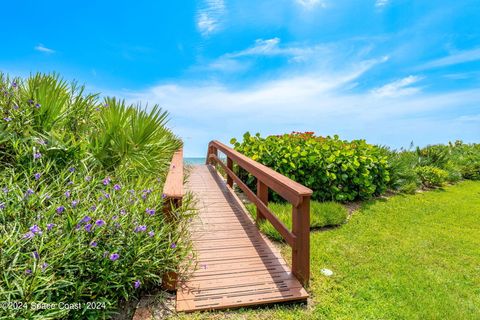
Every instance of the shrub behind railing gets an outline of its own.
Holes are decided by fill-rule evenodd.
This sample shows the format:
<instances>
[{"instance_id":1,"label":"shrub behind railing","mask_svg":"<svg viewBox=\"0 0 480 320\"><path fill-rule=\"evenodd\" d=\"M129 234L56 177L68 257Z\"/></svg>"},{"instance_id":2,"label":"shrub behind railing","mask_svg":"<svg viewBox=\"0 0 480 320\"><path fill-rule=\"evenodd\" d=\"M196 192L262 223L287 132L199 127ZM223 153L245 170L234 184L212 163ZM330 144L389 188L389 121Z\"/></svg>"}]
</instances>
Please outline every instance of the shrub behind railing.
<instances>
[{"instance_id":1,"label":"shrub behind railing","mask_svg":"<svg viewBox=\"0 0 480 320\"><path fill-rule=\"evenodd\" d=\"M230 140L236 150L286 176L306 186L314 191L312 198L316 200L322 200L349 201L357 199L366 199L384 192L390 179L387 164L386 157L382 155L379 148L369 144L362 140L355 140L351 141L341 140L338 136L330 137L324 137L316 136L311 132L300 133L296 132L289 134L270 136L264 138L257 134L253 136L247 132L243 137L243 141ZM255 180L247 174L240 173L242 177L250 187L255 188ZM277 200L276 196L272 194L273 199Z\"/></svg>"}]
</instances>

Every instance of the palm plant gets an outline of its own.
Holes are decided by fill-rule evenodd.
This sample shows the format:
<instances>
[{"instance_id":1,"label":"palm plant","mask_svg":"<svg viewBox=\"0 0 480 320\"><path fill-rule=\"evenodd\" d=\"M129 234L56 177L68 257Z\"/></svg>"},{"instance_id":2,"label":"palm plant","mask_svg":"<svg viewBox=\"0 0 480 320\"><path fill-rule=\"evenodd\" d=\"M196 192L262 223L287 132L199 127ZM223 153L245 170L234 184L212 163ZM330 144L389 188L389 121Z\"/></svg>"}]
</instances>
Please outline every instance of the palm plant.
<instances>
[{"instance_id":1,"label":"palm plant","mask_svg":"<svg viewBox=\"0 0 480 320\"><path fill-rule=\"evenodd\" d=\"M90 137L91 152L95 160L106 170L116 169L118 173L138 174L142 173L151 174L158 174L165 171L169 164L172 155L181 145L181 141L169 130L165 126L168 120L168 113L156 105L148 111L140 106L126 105L124 100L120 100L113 98L106 98L102 108L93 133Z\"/></svg>"}]
</instances>

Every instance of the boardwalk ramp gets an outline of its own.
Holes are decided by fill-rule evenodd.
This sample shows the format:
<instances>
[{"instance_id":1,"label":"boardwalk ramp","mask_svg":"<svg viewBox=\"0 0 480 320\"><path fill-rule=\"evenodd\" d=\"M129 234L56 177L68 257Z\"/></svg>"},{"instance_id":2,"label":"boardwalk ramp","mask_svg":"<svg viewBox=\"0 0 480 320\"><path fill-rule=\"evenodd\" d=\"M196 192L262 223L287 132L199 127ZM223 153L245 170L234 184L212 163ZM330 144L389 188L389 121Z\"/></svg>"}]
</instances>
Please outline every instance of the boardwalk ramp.
<instances>
[{"instance_id":1,"label":"boardwalk ramp","mask_svg":"<svg viewBox=\"0 0 480 320\"><path fill-rule=\"evenodd\" d=\"M191 312L195 311L234 308L282 302L306 301L308 294L282 257L278 249L259 231L255 222L248 213L243 204L231 188L233 181L225 181L212 165L199 165L193 167L185 188L195 194L198 202L198 215L191 224L191 234L198 261L196 268L187 280L179 284L177 291L177 311Z\"/></svg>"}]
</instances>

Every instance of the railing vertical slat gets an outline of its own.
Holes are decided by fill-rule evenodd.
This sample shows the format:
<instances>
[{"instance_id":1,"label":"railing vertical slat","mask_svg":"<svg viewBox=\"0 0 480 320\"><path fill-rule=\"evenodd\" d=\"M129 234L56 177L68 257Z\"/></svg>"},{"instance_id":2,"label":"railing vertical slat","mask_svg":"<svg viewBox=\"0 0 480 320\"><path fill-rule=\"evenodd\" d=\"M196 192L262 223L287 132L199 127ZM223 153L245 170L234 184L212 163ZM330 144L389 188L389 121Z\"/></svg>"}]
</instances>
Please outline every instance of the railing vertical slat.
<instances>
[{"instance_id":1,"label":"railing vertical slat","mask_svg":"<svg viewBox=\"0 0 480 320\"><path fill-rule=\"evenodd\" d=\"M296 207L292 207L292 232L295 236L295 243L292 249L292 272L302 284L307 285L309 281L310 269L310 243L309 239L310 235L310 196L304 197L302 203Z\"/></svg>"},{"instance_id":2,"label":"railing vertical slat","mask_svg":"<svg viewBox=\"0 0 480 320\"><path fill-rule=\"evenodd\" d=\"M233 160L229 157L227 157L227 168L228 168L233 171ZM231 187L233 187L233 178L229 175L227 175L227 184Z\"/></svg>"},{"instance_id":3,"label":"railing vertical slat","mask_svg":"<svg viewBox=\"0 0 480 320\"><path fill-rule=\"evenodd\" d=\"M261 181L257 179L257 196L268 208L268 187ZM257 206L256 211L257 223L259 223L266 219L265 218Z\"/></svg>"}]
</instances>

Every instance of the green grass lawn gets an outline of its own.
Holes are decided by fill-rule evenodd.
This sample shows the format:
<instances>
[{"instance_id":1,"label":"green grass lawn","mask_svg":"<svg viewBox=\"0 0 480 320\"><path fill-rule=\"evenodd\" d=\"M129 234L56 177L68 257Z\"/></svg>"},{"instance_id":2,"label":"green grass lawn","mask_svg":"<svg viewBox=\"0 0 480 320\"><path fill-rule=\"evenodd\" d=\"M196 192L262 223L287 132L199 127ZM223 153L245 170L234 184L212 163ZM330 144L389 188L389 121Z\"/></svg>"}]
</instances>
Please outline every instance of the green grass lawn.
<instances>
[{"instance_id":1,"label":"green grass lawn","mask_svg":"<svg viewBox=\"0 0 480 320\"><path fill-rule=\"evenodd\" d=\"M179 316L184 319L480 319L480 182L466 181L444 189L413 195L395 196L387 200L380 200L367 203L344 225L333 230L311 232L312 277L309 289L312 298L306 306L276 306L265 308L234 310L226 312L199 313ZM335 274L329 278L320 273L321 268L331 269ZM285 258L290 260L288 247L284 246Z\"/></svg>"}]
</instances>

